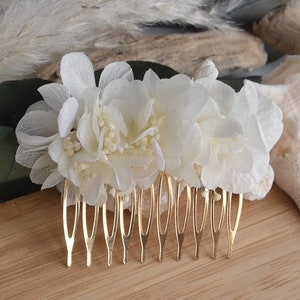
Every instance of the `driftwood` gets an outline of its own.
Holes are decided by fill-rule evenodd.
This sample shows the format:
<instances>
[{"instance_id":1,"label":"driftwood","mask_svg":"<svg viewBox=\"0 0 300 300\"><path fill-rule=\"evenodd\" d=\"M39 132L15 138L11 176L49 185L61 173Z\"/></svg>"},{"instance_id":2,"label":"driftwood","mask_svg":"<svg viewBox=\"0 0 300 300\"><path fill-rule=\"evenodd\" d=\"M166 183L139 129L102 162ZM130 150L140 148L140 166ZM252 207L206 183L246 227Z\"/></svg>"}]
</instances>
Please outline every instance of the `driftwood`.
<instances>
[{"instance_id":1,"label":"driftwood","mask_svg":"<svg viewBox=\"0 0 300 300\"><path fill-rule=\"evenodd\" d=\"M95 69L100 69L104 67L109 63L115 61L124 61L139 60L156 62L162 64L167 65L182 73L191 75L195 69L203 60L208 58L214 61L220 72L220 76L249 70L264 65L266 61L267 57L261 40L245 32L236 30L230 32L210 31L195 33L191 33L160 35L145 35L138 37L121 34L114 37L118 47L110 49L104 48L92 49L87 53L94 65ZM53 80L59 80L59 60L45 67L38 72L37 77Z\"/></svg>"},{"instance_id":2,"label":"driftwood","mask_svg":"<svg viewBox=\"0 0 300 300\"><path fill-rule=\"evenodd\" d=\"M259 23L254 25L254 29L255 33L267 43L281 50L290 54L300 54L300 0L291 0L288 4L278 9L271 12L261 19Z\"/></svg>"}]
</instances>

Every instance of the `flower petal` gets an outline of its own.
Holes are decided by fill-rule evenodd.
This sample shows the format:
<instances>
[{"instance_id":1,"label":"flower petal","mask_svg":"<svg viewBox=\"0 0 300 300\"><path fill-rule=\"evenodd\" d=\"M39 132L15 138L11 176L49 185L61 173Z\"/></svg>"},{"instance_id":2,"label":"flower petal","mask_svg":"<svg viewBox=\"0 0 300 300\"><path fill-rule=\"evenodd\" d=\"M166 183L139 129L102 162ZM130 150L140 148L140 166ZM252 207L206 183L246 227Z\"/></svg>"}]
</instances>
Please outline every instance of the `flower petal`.
<instances>
[{"instance_id":1,"label":"flower petal","mask_svg":"<svg viewBox=\"0 0 300 300\"><path fill-rule=\"evenodd\" d=\"M161 171L165 170L166 164L165 166L165 162L162 151L157 141L153 139L152 141L152 145L154 146L156 157L157 165L160 171L161 169Z\"/></svg>"},{"instance_id":2,"label":"flower petal","mask_svg":"<svg viewBox=\"0 0 300 300\"><path fill-rule=\"evenodd\" d=\"M78 125L77 130L77 137L81 144L83 148L87 151L91 153L97 153L98 147L98 143L97 138L93 130L93 117L91 113L85 113L81 118Z\"/></svg>"},{"instance_id":3,"label":"flower petal","mask_svg":"<svg viewBox=\"0 0 300 300\"><path fill-rule=\"evenodd\" d=\"M197 83L201 84L203 86L207 89L209 94L211 97L217 104L220 110L223 115L228 115L231 111L235 104L235 98L236 100L235 92L231 87L222 82L218 80L213 80L204 78L204 79L197 80Z\"/></svg>"},{"instance_id":4,"label":"flower petal","mask_svg":"<svg viewBox=\"0 0 300 300\"><path fill-rule=\"evenodd\" d=\"M18 148L16 152L15 158L17 163L28 168L32 168L37 159L41 156L46 153L47 149L46 148L42 149L35 150L34 148L21 144Z\"/></svg>"},{"instance_id":5,"label":"flower petal","mask_svg":"<svg viewBox=\"0 0 300 300\"><path fill-rule=\"evenodd\" d=\"M67 100L64 103L60 111L59 110L58 121L58 126L60 137L63 138L67 136L73 127L77 114L79 106L78 101L74 98L72 97Z\"/></svg>"},{"instance_id":6,"label":"flower petal","mask_svg":"<svg viewBox=\"0 0 300 300\"><path fill-rule=\"evenodd\" d=\"M219 73L215 65L210 59L206 59L206 60L202 62L198 68L197 68L193 74L193 78L195 79L206 78L216 79L218 77Z\"/></svg>"},{"instance_id":7,"label":"flower petal","mask_svg":"<svg viewBox=\"0 0 300 300\"><path fill-rule=\"evenodd\" d=\"M150 95L153 96L153 94L157 94L159 90L160 80L160 79L156 73L151 69L150 69L146 71L143 78L143 82L144 82L147 88Z\"/></svg>"},{"instance_id":8,"label":"flower petal","mask_svg":"<svg viewBox=\"0 0 300 300\"><path fill-rule=\"evenodd\" d=\"M258 110L256 115L260 127L262 132L262 137L267 150L270 151L280 137L282 133L283 129L282 116L282 112L280 108L274 103L268 99L264 98L259 100Z\"/></svg>"},{"instance_id":9,"label":"flower petal","mask_svg":"<svg viewBox=\"0 0 300 300\"><path fill-rule=\"evenodd\" d=\"M60 71L63 84L70 90L72 97L79 98L82 93L89 87L95 87L95 80L93 67L91 62L87 56L83 53L79 52L75 52L66 55L62 57Z\"/></svg>"},{"instance_id":10,"label":"flower petal","mask_svg":"<svg viewBox=\"0 0 300 300\"><path fill-rule=\"evenodd\" d=\"M100 89L104 89L110 82L117 79L121 79L121 78L129 81L133 80L133 73L131 68L130 65L124 62L115 62L108 64L104 69L101 74L99 82L99 87Z\"/></svg>"},{"instance_id":11,"label":"flower petal","mask_svg":"<svg viewBox=\"0 0 300 300\"><path fill-rule=\"evenodd\" d=\"M70 157L66 155L63 145L63 140L61 139L56 139L49 145L48 152L52 160L57 163L57 168L60 174L64 176L65 178L69 178L70 177L69 173L70 163Z\"/></svg>"},{"instance_id":12,"label":"flower petal","mask_svg":"<svg viewBox=\"0 0 300 300\"><path fill-rule=\"evenodd\" d=\"M214 189L218 187L220 183L220 182L225 175L226 169L226 165L224 160L215 160L217 161L212 161L206 165L202 167L201 177L201 181L204 186L209 189Z\"/></svg>"},{"instance_id":13,"label":"flower petal","mask_svg":"<svg viewBox=\"0 0 300 300\"><path fill-rule=\"evenodd\" d=\"M106 200L105 197L103 200L103 194L101 198L101 186L104 184L100 181L99 183L99 178L95 177L96 178L90 178L83 181L81 186L80 187L80 191L86 200L88 205L94 206L97 205L101 205L101 207Z\"/></svg>"},{"instance_id":14,"label":"flower petal","mask_svg":"<svg viewBox=\"0 0 300 300\"><path fill-rule=\"evenodd\" d=\"M53 110L49 111L32 111L24 115L22 119L19 122L16 128L16 135L18 139L19 143L29 146L43 146L48 144L58 136L57 131L58 133L57 118L57 113Z\"/></svg>"},{"instance_id":15,"label":"flower petal","mask_svg":"<svg viewBox=\"0 0 300 300\"><path fill-rule=\"evenodd\" d=\"M266 173L268 169L269 163L269 154L262 154L257 156L256 154L253 167L249 172L245 173L240 173L233 169L228 170L228 172L220 179L219 187L233 193L239 194L240 193L245 193L249 192L262 180Z\"/></svg>"},{"instance_id":16,"label":"flower petal","mask_svg":"<svg viewBox=\"0 0 300 300\"><path fill-rule=\"evenodd\" d=\"M218 118L214 124L213 132L211 134L212 137L217 138L230 138L235 137L243 133L243 130L241 125L236 121L230 118Z\"/></svg>"},{"instance_id":17,"label":"flower petal","mask_svg":"<svg viewBox=\"0 0 300 300\"><path fill-rule=\"evenodd\" d=\"M56 170L50 174L43 183L42 188L41 186L42 191L44 189L53 187L60 183L64 180L64 177Z\"/></svg>"},{"instance_id":18,"label":"flower petal","mask_svg":"<svg viewBox=\"0 0 300 300\"><path fill-rule=\"evenodd\" d=\"M116 177L117 188L122 191L127 190L130 188L132 180L132 173L129 164L124 159L121 155L110 155L109 159L109 163L112 168L114 169Z\"/></svg>"},{"instance_id":19,"label":"flower petal","mask_svg":"<svg viewBox=\"0 0 300 300\"><path fill-rule=\"evenodd\" d=\"M60 159L65 155L65 151L63 145L63 140L61 139L56 139L52 142L51 142L48 148L48 152L51 158L54 162L59 163Z\"/></svg>"},{"instance_id":20,"label":"flower petal","mask_svg":"<svg viewBox=\"0 0 300 300\"><path fill-rule=\"evenodd\" d=\"M43 97L43 98L48 105L55 110L58 111L60 110L64 102L70 97L70 93L67 88L63 85L58 83L52 83L44 85L37 89Z\"/></svg>"},{"instance_id":21,"label":"flower petal","mask_svg":"<svg viewBox=\"0 0 300 300\"><path fill-rule=\"evenodd\" d=\"M253 201L251 200L260 200L264 198L266 198L265 197L272 187L272 186L274 179L274 172L271 166L269 165L266 173L262 180L248 193L245 193L243 197L247 200Z\"/></svg>"},{"instance_id":22,"label":"flower petal","mask_svg":"<svg viewBox=\"0 0 300 300\"><path fill-rule=\"evenodd\" d=\"M34 183L39 184L43 184L43 183L48 177L51 174L52 170L56 169L57 166L56 163L51 160L51 158L48 153L46 153L40 157L34 164L31 171L30 176L31 181Z\"/></svg>"},{"instance_id":23,"label":"flower petal","mask_svg":"<svg viewBox=\"0 0 300 300\"><path fill-rule=\"evenodd\" d=\"M151 105L152 105L150 97L147 92L146 88L143 82L135 80L130 82L123 79L119 79L112 82L106 87L103 93L102 100L103 98L103 104L115 108L122 116L127 126L130 131L134 135L144 127L148 119L151 112Z\"/></svg>"},{"instance_id":24,"label":"flower petal","mask_svg":"<svg viewBox=\"0 0 300 300\"><path fill-rule=\"evenodd\" d=\"M228 165L233 169L238 172L242 173L246 173L250 171L252 168L254 164L254 159L252 153L247 147L243 147L242 151L234 152L236 153L232 152L227 153Z\"/></svg>"},{"instance_id":25,"label":"flower petal","mask_svg":"<svg viewBox=\"0 0 300 300\"><path fill-rule=\"evenodd\" d=\"M25 114L26 114L32 111L49 111L53 110L44 100L40 100L42 101L39 101L35 103L34 103L27 108L29 109L27 109Z\"/></svg>"},{"instance_id":26,"label":"flower petal","mask_svg":"<svg viewBox=\"0 0 300 300\"><path fill-rule=\"evenodd\" d=\"M150 164L152 165L148 165L147 169L145 171L145 168L137 168L133 169L133 176L136 182L136 185L141 189L146 190L150 188L151 184L153 184L157 178L159 173L159 170L158 170L156 165L154 164Z\"/></svg>"}]
</instances>

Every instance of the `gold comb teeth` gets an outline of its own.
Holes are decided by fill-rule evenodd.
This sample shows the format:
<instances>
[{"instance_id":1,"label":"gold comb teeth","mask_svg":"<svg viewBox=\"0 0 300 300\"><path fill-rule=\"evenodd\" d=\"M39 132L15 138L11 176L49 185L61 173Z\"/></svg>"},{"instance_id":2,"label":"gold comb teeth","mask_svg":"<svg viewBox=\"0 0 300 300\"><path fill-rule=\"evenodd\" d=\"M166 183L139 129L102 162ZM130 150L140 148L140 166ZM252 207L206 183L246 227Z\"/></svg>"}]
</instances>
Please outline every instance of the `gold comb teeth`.
<instances>
[{"instance_id":1,"label":"gold comb teeth","mask_svg":"<svg viewBox=\"0 0 300 300\"><path fill-rule=\"evenodd\" d=\"M220 236L221 229L223 224L226 212L227 198L227 192L224 190L222 190L222 196L218 193L215 191L210 191L210 221L212 237L212 258L215 259L217 255L217 248ZM215 206L217 201L218 201L221 200L221 210L219 218L219 221L217 222L216 210ZM215 225L218 224L217 226Z\"/></svg>"},{"instance_id":2,"label":"gold comb teeth","mask_svg":"<svg viewBox=\"0 0 300 300\"><path fill-rule=\"evenodd\" d=\"M232 193L228 193L227 215L227 223L228 243L228 252L227 256L229 259L232 255L233 250L233 246L241 216L243 204L243 194L239 194L239 196L237 212L235 220L233 227L232 226L232 217L231 219L232 211Z\"/></svg>"},{"instance_id":3,"label":"gold comb teeth","mask_svg":"<svg viewBox=\"0 0 300 300\"><path fill-rule=\"evenodd\" d=\"M182 182L178 182L176 186L176 197L174 205L175 213L175 229L177 244L177 253L176 258L177 260L181 260L182 252L182 247L184 239L184 235L187 227L188 219L190 214L191 200L191 188L187 185L183 188L186 192L186 203L184 220L183 223L182 228L180 231L179 217L179 213L180 209L179 206L182 194L181 189L183 184Z\"/></svg>"},{"instance_id":4,"label":"gold comb teeth","mask_svg":"<svg viewBox=\"0 0 300 300\"><path fill-rule=\"evenodd\" d=\"M209 190L205 188L201 189L193 188L192 191L192 199L193 221L193 230L195 242L195 247L194 258L197 259L199 258L199 252L200 244L203 234L208 214L209 206ZM198 208L199 196L203 198L204 198L202 217L200 222L198 222Z\"/></svg>"},{"instance_id":5,"label":"gold comb teeth","mask_svg":"<svg viewBox=\"0 0 300 300\"><path fill-rule=\"evenodd\" d=\"M200 245L205 227L209 216L212 244L211 258L216 259L219 239L223 224L226 218L228 243L227 258L231 257L241 215L243 203L243 193L235 196L223 189L220 195L218 191L205 188L192 188L183 181L175 182L166 172L161 172L158 179L156 189L153 183L147 191L136 188L127 196L107 188L109 196L113 201L114 206L112 228L108 228L107 207L106 202L102 207L102 218L104 238L107 250L107 264L111 267L113 260L113 251L118 229L119 227L123 248L123 263L127 264L128 260L129 247L133 232L136 217L138 221L138 230L141 247L140 261L144 264L146 256L146 249L153 221L156 216L156 228L159 246L158 253L158 262L163 260L164 248L171 222L173 209L174 211L174 226L177 245L176 260L181 260L184 238L188 228L189 217L192 211L192 227L195 245L194 258L198 260ZM89 235L87 212L87 204L85 199L79 195L78 189L73 186L69 181L65 180L63 194L63 223L67 252L67 266L72 266L72 253L80 215L82 212L82 224L87 256L86 264L90 267L92 260L92 251L96 236L100 209L99 205L94 206L93 219ZM73 220L72 235L69 234L67 208L70 203L74 204L75 210ZM130 212L129 223L125 229L125 216L124 211L125 203L129 204ZM237 196L238 202L235 221L232 217L232 203Z\"/></svg>"},{"instance_id":6,"label":"gold comb teeth","mask_svg":"<svg viewBox=\"0 0 300 300\"><path fill-rule=\"evenodd\" d=\"M145 254L147 242L149 237L150 231L152 225L153 219L155 200L155 192L154 185L153 183L148 191L140 190L138 189L139 193L138 194L138 225L139 235L141 246L141 257L140 259L142 263L145 262ZM146 192L150 192L148 214L146 229L147 230L144 230L143 221L143 212L142 207L145 200L145 198Z\"/></svg>"},{"instance_id":7,"label":"gold comb teeth","mask_svg":"<svg viewBox=\"0 0 300 300\"><path fill-rule=\"evenodd\" d=\"M131 214L127 234L125 229L124 212L124 208L123 206L124 202L124 198L125 196L118 195L118 200L120 204L120 212L119 210L120 216L120 228L121 236L123 247L123 262L125 265L128 261L128 251L130 242L134 227L136 212L137 202L137 198L136 189L134 189L131 195L127 196L131 202Z\"/></svg>"},{"instance_id":8,"label":"gold comb teeth","mask_svg":"<svg viewBox=\"0 0 300 300\"><path fill-rule=\"evenodd\" d=\"M83 230L85 243L87 254L87 264L88 268L91 264L91 262L92 250L96 235L98 223L99 215L99 205L94 206L94 216L91 234L89 237L88 233L86 205L86 201L84 197L82 200L82 216Z\"/></svg>"},{"instance_id":9,"label":"gold comb teeth","mask_svg":"<svg viewBox=\"0 0 300 300\"><path fill-rule=\"evenodd\" d=\"M107 217L107 212L106 203L103 204L102 209L103 226L105 241L107 249L108 257L108 266L112 266L113 249L116 237L119 215L119 200L117 195L114 199L114 212L113 223L112 227L111 234L109 234L108 224Z\"/></svg>"},{"instance_id":10,"label":"gold comb teeth","mask_svg":"<svg viewBox=\"0 0 300 300\"><path fill-rule=\"evenodd\" d=\"M70 184L68 180L65 180L64 184L63 197L63 226L65 239L67 250L67 265L69 268L72 264L72 253L75 240L76 233L80 216L80 203L79 194L76 188L71 184ZM67 219L68 221L67 214L68 200L72 200L74 202L75 208L74 219L71 236L69 235L68 224Z\"/></svg>"},{"instance_id":11,"label":"gold comb teeth","mask_svg":"<svg viewBox=\"0 0 300 300\"><path fill-rule=\"evenodd\" d=\"M158 260L161 261L163 260L163 251L166 239L172 213L173 201L173 188L172 184L171 177L166 175L165 173L161 173L160 176L159 183L159 187L157 199L156 204L157 202L156 208L157 206L156 212L157 228L157 232L159 244L159 253ZM167 190L166 188L167 194L167 214L164 227L162 227L161 214L161 204L163 195L164 183L166 183L167 181Z\"/></svg>"}]
</instances>

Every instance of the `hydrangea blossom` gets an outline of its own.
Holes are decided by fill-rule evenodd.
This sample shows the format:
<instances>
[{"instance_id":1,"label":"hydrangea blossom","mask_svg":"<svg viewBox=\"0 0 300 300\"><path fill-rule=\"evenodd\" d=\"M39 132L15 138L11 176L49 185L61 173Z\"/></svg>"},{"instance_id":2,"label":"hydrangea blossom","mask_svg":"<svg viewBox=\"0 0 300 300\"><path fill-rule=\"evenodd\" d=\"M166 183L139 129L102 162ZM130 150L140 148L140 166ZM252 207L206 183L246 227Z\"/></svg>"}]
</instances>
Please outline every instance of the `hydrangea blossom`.
<instances>
[{"instance_id":1,"label":"hydrangea blossom","mask_svg":"<svg viewBox=\"0 0 300 300\"><path fill-rule=\"evenodd\" d=\"M160 79L151 69L146 72L143 80L134 80L132 70L127 63L116 62L108 65L102 72L98 86L96 86L93 67L88 57L81 53L71 53L63 57L61 64L62 84L52 83L38 88L44 100L32 105L18 124L16 132L20 145L16 154L16 160L23 165L32 168L31 181L43 184L42 188L58 185L66 178L74 184L90 205L100 205L107 201L107 187L109 186L125 194L129 193L137 186L142 189L147 189L156 179L160 171L164 171L176 180L181 180L194 188L203 185L209 189L222 188L234 193L248 192L260 182L267 171L269 163L269 151L282 133L281 110L269 100L257 94L251 82L247 82L239 93L216 79L218 72L210 61L197 74L203 77L192 81L187 75L179 74L169 79Z\"/></svg>"},{"instance_id":2,"label":"hydrangea blossom","mask_svg":"<svg viewBox=\"0 0 300 300\"><path fill-rule=\"evenodd\" d=\"M246 81L241 91L237 93L230 87L213 77L218 73L210 72L214 75L209 78L201 78L196 80L192 85L203 85L211 96L204 109L199 113L197 121L199 131L202 141L202 146L195 164L201 167L201 181L206 188L213 189L219 187L233 193L245 193L250 191L262 180L268 169L269 163L269 152L279 138L282 132L282 113L278 106L266 98L259 96L250 81Z\"/></svg>"},{"instance_id":3,"label":"hydrangea blossom","mask_svg":"<svg viewBox=\"0 0 300 300\"><path fill-rule=\"evenodd\" d=\"M64 57L62 61L61 72L63 84L71 91L81 105L81 111L77 119L77 125L68 136L61 136L53 141L49 147L49 153L51 157L58 165L58 171L80 189L89 204L103 204L107 198L106 184L120 191L129 192L134 188L137 180L152 177L151 185L159 170L164 168L160 150L155 143L155 137L157 130L146 126L151 110L151 101L144 84L140 81L134 80L130 66L125 63L117 63L111 64L105 68L100 78L99 87L95 85L94 74L91 63L85 55L75 53ZM133 176L132 168L142 169L143 173L136 171Z\"/></svg>"},{"instance_id":4,"label":"hydrangea blossom","mask_svg":"<svg viewBox=\"0 0 300 300\"><path fill-rule=\"evenodd\" d=\"M208 94L205 88L201 86L191 86L190 78L183 74L179 74L169 79L160 79L152 70L148 70L144 77L144 81L152 98L153 104L153 109L151 118L151 122L156 126L160 135L158 142L162 150L166 166L165 167L166 172L178 179L182 179L191 186L200 187L201 185L199 178L194 168L194 161L199 151L201 151L197 146L198 142L197 138L197 129L195 123L197 116L203 108L208 100Z\"/></svg>"}]
</instances>

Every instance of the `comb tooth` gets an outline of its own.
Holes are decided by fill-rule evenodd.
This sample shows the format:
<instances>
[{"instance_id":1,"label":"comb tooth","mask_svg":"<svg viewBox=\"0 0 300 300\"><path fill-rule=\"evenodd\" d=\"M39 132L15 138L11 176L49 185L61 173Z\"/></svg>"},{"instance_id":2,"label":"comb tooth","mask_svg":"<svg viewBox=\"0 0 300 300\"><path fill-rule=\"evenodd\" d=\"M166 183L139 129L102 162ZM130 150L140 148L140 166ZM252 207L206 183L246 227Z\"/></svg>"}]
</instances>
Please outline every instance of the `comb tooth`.
<instances>
[{"instance_id":1,"label":"comb tooth","mask_svg":"<svg viewBox=\"0 0 300 300\"><path fill-rule=\"evenodd\" d=\"M227 256L229 259L232 255L233 250L233 246L237 231L242 211L243 201L243 194L239 194L239 198L238 205L237 213L233 228L232 227L231 209L232 199L232 193L229 193L228 197L227 208L227 223L228 243L228 251Z\"/></svg>"},{"instance_id":2,"label":"comb tooth","mask_svg":"<svg viewBox=\"0 0 300 300\"><path fill-rule=\"evenodd\" d=\"M223 190L222 191L222 203L220 216L217 228L216 227L216 219L215 202L219 200L216 196L218 195L214 190L212 197L210 194L210 203L211 207L210 214L210 219L212 238L213 241L212 246L212 258L214 259L216 258L218 241L219 241L220 233L224 220L225 215L226 213L227 195L227 191ZM211 195L212 191L210 191Z\"/></svg>"},{"instance_id":3,"label":"comb tooth","mask_svg":"<svg viewBox=\"0 0 300 300\"><path fill-rule=\"evenodd\" d=\"M176 188L176 197L174 205L175 213L175 231L177 243L177 253L176 258L177 260L181 260L182 251L182 247L184 238L184 235L187 225L190 212L191 202L191 189L187 184L185 188L186 190L186 206L185 215L183 223L182 230L180 230L179 219L179 207L181 195L181 182L178 182Z\"/></svg>"},{"instance_id":4,"label":"comb tooth","mask_svg":"<svg viewBox=\"0 0 300 300\"><path fill-rule=\"evenodd\" d=\"M135 221L136 207L137 200L136 199L136 189L134 189L131 195L131 214L129 226L127 233L126 233L125 229L124 218L124 210L123 208L124 196L122 196L118 195L118 200L120 204L120 226L121 236L123 247L123 263L126 264L128 260L128 253L129 245L134 226Z\"/></svg>"},{"instance_id":5,"label":"comb tooth","mask_svg":"<svg viewBox=\"0 0 300 300\"><path fill-rule=\"evenodd\" d=\"M194 258L197 259L199 258L199 248L207 218L209 205L209 190L205 188L202 194L201 192L202 197L203 196L204 200L202 216L200 227L198 225L198 212L197 214L198 208L198 193L199 189L195 188L193 188L192 199L194 200L192 201L193 207L192 205L193 211L193 230L195 242L195 251Z\"/></svg>"},{"instance_id":6,"label":"comb tooth","mask_svg":"<svg viewBox=\"0 0 300 300\"><path fill-rule=\"evenodd\" d=\"M86 201L83 197L82 204L82 216L83 230L85 243L87 254L87 267L91 266L91 262L92 250L96 235L98 223L99 215L99 205L95 205L94 210L94 215L92 231L90 237L88 233L86 213Z\"/></svg>"},{"instance_id":7,"label":"comb tooth","mask_svg":"<svg viewBox=\"0 0 300 300\"><path fill-rule=\"evenodd\" d=\"M142 190L139 191L138 202L138 226L139 234L141 245L141 262L143 263L145 260L145 252L148 239L153 219L154 205L155 196L154 185L152 184L150 188L150 200L147 225L146 230L147 231L144 231L142 219L143 218L142 211L142 204L144 200L144 191Z\"/></svg>"},{"instance_id":8,"label":"comb tooth","mask_svg":"<svg viewBox=\"0 0 300 300\"><path fill-rule=\"evenodd\" d=\"M108 254L108 266L112 266L112 261L113 249L116 237L117 229L118 225L119 207L119 202L117 198L117 196L115 196L114 201L114 216L112 229L111 234L109 234L108 227L107 216L107 212L106 203L103 204L102 209L103 227L105 240Z\"/></svg>"},{"instance_id":9,"label":"comb tooth","mask_svg":"<svg viewBox=\"0 0 300 300\"><path fill-rule=\"evenodd\" d=\"M171 180L171 177L166 174L162 172L160 175L159 188L157 200L157 205L156 209L157 217L157 230L159 245L159 255L158 260L161 261L163 260L163 251L165 243L167 237L167 233L169 225L172 212L173 196L173 188ZM161 209L160 211L161 205L163 188L163 184L165 179L167 180L167 186L168 202L167 215L164 228L162 228L161 219Z\"/></svg>"},{"instance_id":10,"label":"comb tooth","mask_svg":"<svg viewBox=\"0 0 300 300\"><path fill-rule=\"evenodd\" d=\"M77 232L78 223L80 215L80 208L79 193L77 189L72 185L70 184L68 180L64 180L63 199L63 224L64 234L67 250L67 265L69 268L72 264L72 253L75 240L76 230ZM72 235L71 236L69 235L67 217L67 209L68 205L69 193L73 198L74 196L75 208L74 219L72 231Z\"/></svg>"}]
</instances>

